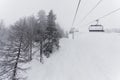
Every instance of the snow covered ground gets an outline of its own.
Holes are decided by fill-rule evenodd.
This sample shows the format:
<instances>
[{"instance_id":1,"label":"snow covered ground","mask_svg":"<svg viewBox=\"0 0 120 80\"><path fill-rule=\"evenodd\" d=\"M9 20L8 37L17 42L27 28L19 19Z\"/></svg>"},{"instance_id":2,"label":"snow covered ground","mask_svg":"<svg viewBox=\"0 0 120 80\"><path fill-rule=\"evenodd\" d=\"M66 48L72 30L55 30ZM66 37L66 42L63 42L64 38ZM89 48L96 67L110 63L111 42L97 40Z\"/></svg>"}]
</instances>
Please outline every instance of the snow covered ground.
<instances>
[{"instance_id":1,"label":"snow covered ground","mask_svg":"<svg viewBox=\"0 0 120 80\"><path fill-rule=\"evenodd\" d=\"M73 39L62 39L60 44L61 46L60 50L52 55L49 59L45 59L45 63L44 64L40 64L38 60L34 59L29 65L31 66L31 69L27 72L28 78L28 80L120 80L120 34L114 33L76 33L74 41Z\"/></svg>"}]
</instances>

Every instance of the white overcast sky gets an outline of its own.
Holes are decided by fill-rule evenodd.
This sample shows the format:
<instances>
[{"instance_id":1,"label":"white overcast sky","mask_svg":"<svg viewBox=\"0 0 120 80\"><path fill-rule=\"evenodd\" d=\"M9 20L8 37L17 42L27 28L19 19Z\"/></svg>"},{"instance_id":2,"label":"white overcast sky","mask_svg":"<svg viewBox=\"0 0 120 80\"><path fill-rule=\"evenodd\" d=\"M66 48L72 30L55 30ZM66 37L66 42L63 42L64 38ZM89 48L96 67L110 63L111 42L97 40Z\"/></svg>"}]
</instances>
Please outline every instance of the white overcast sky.
<instances>
[{"instance_id":1,"label":"white overcast sky","mask_svg":"<svg viewBox=\"0 0 120 80\"><path fill-rule=\"evenodd\" d=\"M79 0L0 0L0 19L3 19L7 25L10 24L12 24L17 20L22 17L32 15L32 14L36 15L39 10L45 10L47 12L52 9L57 16L57 22L66 30L71 28L73 17L75 13L76 8ZM120 0L103 0L99 6L92 12L82 24L81 23L82 18L86 15L89 10L93 8L99 0L82 0L81 3L74 26L75 27L82 30L83 29L87 29L88 27L89 26L84 24L88 23L91 22L91 21L100 17L118 8L120 8ZM104 25L106 27L104 28L109 28L120 27L120 11L117 12L105 18L100 20L100 23Z\"/></svg>"}]
</instances>

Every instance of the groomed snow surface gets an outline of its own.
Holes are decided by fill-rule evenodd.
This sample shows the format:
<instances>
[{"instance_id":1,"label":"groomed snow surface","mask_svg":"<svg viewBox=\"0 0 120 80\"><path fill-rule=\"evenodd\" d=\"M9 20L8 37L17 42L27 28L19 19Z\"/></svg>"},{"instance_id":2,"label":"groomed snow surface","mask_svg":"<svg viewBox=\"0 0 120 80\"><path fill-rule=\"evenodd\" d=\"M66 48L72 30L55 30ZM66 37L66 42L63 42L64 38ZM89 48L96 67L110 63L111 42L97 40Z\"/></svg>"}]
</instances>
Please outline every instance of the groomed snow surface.
<instances>
[{"instance_id":1,"label":"groomed snow surface","mask_svg":"<svg viewBox=\"0 0 120 80\"><path fill-rule=\"evenodd\" d=\"M70 38L68 39L61 39L60 43L61 47L59 50L60 51L55 52L49 59L46 59L44 60L44 64L42 64L37 60L39 59L35 59L28 65L32 68L31 69L27 71L28 80L120 80L120 34L116 33L77 33L75 34L75 38L74 40Z\"/></svg>"}]
</instances>

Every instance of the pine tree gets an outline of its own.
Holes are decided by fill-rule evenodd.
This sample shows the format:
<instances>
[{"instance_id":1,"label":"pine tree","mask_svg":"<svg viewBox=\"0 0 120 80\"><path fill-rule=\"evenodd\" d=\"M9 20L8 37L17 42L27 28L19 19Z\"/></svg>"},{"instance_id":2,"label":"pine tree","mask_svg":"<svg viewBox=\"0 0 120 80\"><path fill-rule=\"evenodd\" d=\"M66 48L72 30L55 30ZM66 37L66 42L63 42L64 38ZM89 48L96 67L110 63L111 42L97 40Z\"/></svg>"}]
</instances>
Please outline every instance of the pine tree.
<instances>
[{"instance_id":1,"label":"pine tree","mask_svg":"<svg viewBox=\"0 0 120 80\"><path fill-rule=\"evenodd\" d=\"M36 32L34 30L37 25L37 18L36 20L35 16L29 16L26 20L26 26L27 24L26 29L26 38L28 43L29 49L29 53L28 57L29 55L29 60L32 60L33 52L34 38L36 37L33 37L37 35L33 33Z\"/></svg>"},{"instance_id":2,"label":"pine tree","mask_svg":"<svg viewBox=\"0 0 120 80\"><path fill-rule=\"evenodd\" d=\"M11 29L11 33L8 40L9 41L3 51L3 53L0 66L1 68L0 72L0 76L4 79L4 78L8 80L14 80L25 79L19 76L21 75L18 73L22 73L20 72L26 70L20 66L28 61L28 45L25 43L27 43L26 39L25 30L24 20L21 20L19 21L14 25L13 25Z\"/></svg>"},{"instance_id":3,"label":"pine tree","mask_svg":"<svg viewBox=\"0 0 120 80\"><path fill-rule=\"evenodd\" d=\"M44 41L45 32L47 25L47 18L46 14L44 10L40 10L38 13L37 19L38 17L37 22L38 22L37 26L35 30L35 36L36 34L35 39L38 44L39 42L39 46L40 58L40 62L43 63L43 47L44 43L45 39Z\"/></svg>"},{"instance_id":4,"label":"pine tree","mask_svg":"<svg viewBox=\"0 0 120 80\"><path fill-rule=\"evenodd\" d=\"M56 21L55 23L56 18L55 14L54 16L52 9L49 13L48 18L48 27L46 28L45 39L46 40L44 46L44 54L47 58L51 55L49 54L52 54L55 49L59 49L59 42L60 36L59 32L56 27Z\"/></svg>"}]
</instances>

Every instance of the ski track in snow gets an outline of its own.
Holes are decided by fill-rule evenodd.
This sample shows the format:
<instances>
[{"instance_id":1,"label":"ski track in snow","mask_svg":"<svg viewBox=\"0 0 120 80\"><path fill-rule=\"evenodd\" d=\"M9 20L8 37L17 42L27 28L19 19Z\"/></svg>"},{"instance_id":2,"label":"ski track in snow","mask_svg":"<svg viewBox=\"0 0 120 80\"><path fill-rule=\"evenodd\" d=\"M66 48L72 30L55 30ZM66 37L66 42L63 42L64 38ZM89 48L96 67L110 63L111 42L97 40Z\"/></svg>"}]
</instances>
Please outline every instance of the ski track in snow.
<instances>
[{"instance_id":1,"label":"ski track in snow","mask_svg":"<svg viewBox=\"0 0 120 80\"><path fill-rule=\"evenodd\" d=\"M45 59L45 63L44 64L40 64L39 61L35 60L32 61L29 65L31 66L31 70L29 70L27 74L28 76L28 80L120 80L120 34L114 33L76 33L75 35L75 39L62 39L60 45L61 43L61 47L60 50L53 54L49 59Z\"/></svg>"}]
</instances>

